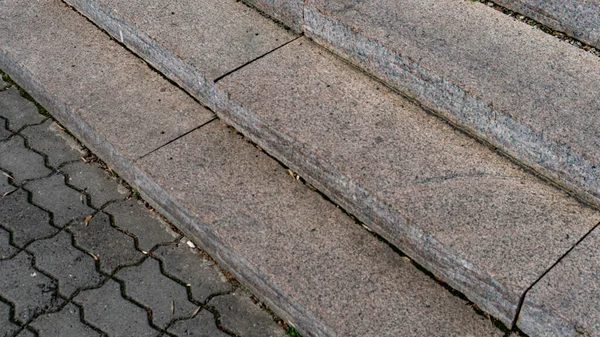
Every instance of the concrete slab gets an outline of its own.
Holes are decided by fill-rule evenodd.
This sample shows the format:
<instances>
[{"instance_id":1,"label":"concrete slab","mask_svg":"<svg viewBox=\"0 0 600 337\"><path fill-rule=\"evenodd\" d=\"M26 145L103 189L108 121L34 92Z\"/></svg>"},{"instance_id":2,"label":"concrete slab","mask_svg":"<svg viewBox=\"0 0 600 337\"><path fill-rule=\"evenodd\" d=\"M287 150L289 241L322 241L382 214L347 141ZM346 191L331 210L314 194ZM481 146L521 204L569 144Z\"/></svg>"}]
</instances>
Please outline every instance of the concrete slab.
<instances>
[{"instance_id":1,"label":"concrete slab","mask_svg":"<svg viewBox=\"0 0 600 337\"><path fill-rule=\"evenodd\" d=\"M255 137L254 141L293 169L439 277L464 293L479 306L509 325L515 316L520 295L600 220L600 213L584 207L555 188L524 172L507 160L407 101L320 48L300 39L238 71L217 84L233 102L227 109L230 118L238 129Z\"/></svg>"},{"instance_id":2,"label":"concrete slab","mask_svg":"<svg viewBox=\"0 0 600 337\"><path fill-rule=\"evenodd\" d=\"M596 89L600 82L600 58L505 15L478 2L445 0L408 1L386 0L369 1L307 0L305 11L305 30L306 34L406 94L547 176L580 194L589 201L600 206L600 104Z\"/></svg>"},{"instance_id":3,"label":"concrete slab","mask_svg":"<svg viewBox=\"0 0 600 337\"><path fill-rule=\"evenodd\" d=\"M600 290L598 286L600 279L600 228L597 228L588 236L563 259L530 290L525 299L523 308L517 325L525 332L533 336L595 336L600 335L600 309L598 305L600 301Z\"/></svg>"},{"instance_id":4,"label":"concrete slab","mask_svg":"<svg viewBox=\"0 0 600 337\"><path fill-rule=\"evenodd\" d=\"M600 49L600 1L596 0L577 1L543 0L496 0L495 3L532 18L541 23L555 30L566 33L569 35L596 47Z\"/></svg>"},{"instance_id":5,"label":"concrete slab","mask_svg":"<svg viewBox=\"0 0 600 337\"><path fill-rule=\"evenodd\" d=\"M93 139L95 144L106 140L118 147L114 150L134 158L140 157L173 139L195 128L213 118L212 114L124 49L75 12L57 0L34 2L17 0L8 2L0 8L0 16L7 19L0 21L0 68L10 73L12 79L21 84L34 96L42 99L41 104L52 111L70 131L85 129L87 136L93 134L102 139ZM87 125L76 125L69 123L68 114L75 114L86 120ZM82 137L85 144L93 143L91 139ZM36 79L35 84L30 80L34 75Z\"/></svg>"},{"instance_id":6,"label":"concrete slab","mask_svg":"<svg viewBox=\"0 0 600 337\"><path fill-rule=\"evenodd\" d=\"M493 327L490 321L478 315L461 300L447 291L358 225L334 206L290 176L286 170L228 128L214 122L137 161L140 169L135 175L135 184L145 187L146 198L169 214L180 218L181 229L191 234L210 253L228 266L237 266L228 269L256 294L262 294L270 307L309 335L320 336L400 336L451 335L502 336L502 332Z\"/></svg>"},{"instance_id":7,"label":"concrete slab","mask_svg":"<svg viewBox=\"0 0 600 337\"><path fill-rule=\"evenodd\" d=\"M96 0L92 1L68 0L67 2L90 18L114 37L125 44L162 72L207 103L212 81L295 38L293 34L285 30L247 6L235 0L171 0L152 3L122 0Z\"/></svg>"}]
</instances>

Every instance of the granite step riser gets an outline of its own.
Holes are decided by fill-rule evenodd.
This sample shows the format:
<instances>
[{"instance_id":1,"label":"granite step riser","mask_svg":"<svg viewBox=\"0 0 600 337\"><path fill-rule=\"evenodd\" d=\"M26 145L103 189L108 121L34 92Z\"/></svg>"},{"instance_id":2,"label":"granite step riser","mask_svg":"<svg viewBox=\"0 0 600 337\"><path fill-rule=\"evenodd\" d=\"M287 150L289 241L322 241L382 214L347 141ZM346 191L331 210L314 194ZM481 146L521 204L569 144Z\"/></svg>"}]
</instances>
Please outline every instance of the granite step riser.
<instances>
[{"instance_id":1,"label":"granite step riser","mask_svg":"<svg viewBox=\"0 0 600 337\"><path fill-rule=\"evenodd\" d=\"M246 0L254 6L297 30L301 27L301 31L318 43L355 65L380 79L406 96L418 101L451 123L496 148L523 165L537 172L562 188L576 195L585 202L600 208L600 161L570 145L549 137L533 125L527 125L507 112L499 109L491 102L484 99L419 65L419 62L388 48L384 45L337 20L330 15L319 10L312 1L304 1L302 14L298 12L299 5L283 9L279 6L267 6L272 1L254 0ZM543 10L536 11L531 7L520 1L501 1L497 3L530 16L555 29L571 32L567 27L572 27L567 16L558 21L552 22ZM594 38L581 38L594 32L591 25L587 31L580 30L571 35L593 45Z\"/></svg>"},{"instance_id":2,"label":"granite step riser","mask_svg":"<svg viewBox=\"0 0 600 337\"><path fill-rule=\"evenodd\" d=\"M343 208L371 227L374 231L399 248L428 270L442 279L455 289L463 293L483 310L510 326L517 313L519 301L521 294L513 293L487 273L458 257L432 237L416 226L411 226L403 215L343 174L325 160L306 150L303 146L287 135L277 132L241 103L232 99L229 94L194 68L183 63L181 59L129 24L115 13L105 8L97 8L87 3L76 0L66 0L73 6L120 42L122 35L124 44L170 79L179 84L190 94L212 109L221 119L238 130L247 137L301 176Z\"/></svg>"}]
</instances>

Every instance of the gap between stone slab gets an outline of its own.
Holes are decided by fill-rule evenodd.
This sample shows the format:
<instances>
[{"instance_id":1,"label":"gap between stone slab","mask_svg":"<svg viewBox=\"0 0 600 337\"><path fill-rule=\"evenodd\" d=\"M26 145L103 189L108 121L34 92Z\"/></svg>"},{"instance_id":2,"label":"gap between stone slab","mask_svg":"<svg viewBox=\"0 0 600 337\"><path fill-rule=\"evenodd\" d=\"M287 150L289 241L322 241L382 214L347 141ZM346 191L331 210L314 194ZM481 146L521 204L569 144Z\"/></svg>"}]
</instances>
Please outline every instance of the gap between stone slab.
<instances>
[{"instance_id":1,"label":"gap between stone slab","mask_svg":"<svg viewBox=\"0 0 600 337\"><path fill-rule=\"evenodd\" d=\"M540 276L527 288L521 296L518 304L515 317L512 323L512 329L516 329L519 318L521 313L525 298L529 291L555 267L573 250L585 239L595 230L600 227L600 222L594 226L582 237L568 250Z\"/></svg>"},{"instance_id":2,"label":"gap between stone slab","mask_svg":"<svg viewBox=\"0 0 600 337\"><path fill-rule=\"evenodd\" d=\"M297 40L300 38L304 37L304 33L301 33L300 35L293 39L283 44L278 47L271 50L243 64L232 70L227 72L224 74L213 80L214 84L231 74L239 70L268 55L276 51Z\"/></svg>"}]
</instances>

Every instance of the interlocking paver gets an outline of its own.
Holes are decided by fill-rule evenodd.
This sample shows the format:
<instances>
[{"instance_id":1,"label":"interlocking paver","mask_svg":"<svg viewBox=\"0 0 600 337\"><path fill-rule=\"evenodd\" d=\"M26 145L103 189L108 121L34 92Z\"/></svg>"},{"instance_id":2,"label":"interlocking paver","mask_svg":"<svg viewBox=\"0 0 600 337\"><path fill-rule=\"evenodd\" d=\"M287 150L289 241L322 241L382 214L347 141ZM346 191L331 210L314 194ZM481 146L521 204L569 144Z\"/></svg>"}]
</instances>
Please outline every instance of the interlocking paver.
<instances>
[{"instance_id":1,"label":"interlocking paver","mask_svg":"<svg viewBox=\"0 0 600 337\"><path fill-rule=\"evenodd\" d=\"M14 337L37 337L36 334L28 330L24 329L18 334Z\"/></svg>"},{"instance_id":2,"label":"interlocking paver","mask_svg":"<svg viewBox=\"0 0 600 337\"><path fill-rule=\"evenodd\" d=\"M9 178L2 173L2 171L0 171L0 199L4 196L10 192L15 190L15 187L9 183Z\"/></svg>"},{"instance_id":3,"label":"interlocking paver","mask_svg":"<svg viewBox=\"0 0 600 337\"><path fill-rule=\"evenodd\" d=\"M46 314L42 315L29 325L33 327L39 332L40 336L73 337L98 337L102 335L80 321L80 313L79 308L71 303L70 303L56 313Z\"/></svg>"},{"instance_id":4,"label":"interlocking paver","mask_svg":"<svg viewBox=\"0 0 600 337\"><path fill-rule=\"evenodd\" d=\"M33 243L26 249L36 256L36 266L52 275L58 280L59 292L66 297L70 297L76 290L86 287L96 286L105 278L96 271L95 262L91 256L80 251L72 245L72 238L70 233L63 231L51 238L37 241Z\"/></svg>"},{"instance_id":5,"label":"interlocking paver","mask_svg":"<svg viewBox=\"0 0 600 337\"><path fill-rule=\"evenodd\" d=\"M4 118L0 117L0 141L3 140L7 139L8 137L12 135L12 131L11 133L6 127L6 121ZM1 84L0 86L1 88Z\"/></svg>"},{"instance_id":6,"label":"interlocking paver","mask_svg":"<svg viewBox=\"0 0 600 337\"><path fill-rule=\"evenodd\" d=\"M51 236L59 230L50 225L50 218L48 213L34 206L27 201L27 192L21 189L1 199L0 200L0 226L1 226L12 232L15 245L22 248L33 240Z\"/></svg>"},{"instance_id":7,"label":"interlocking paver","mask_svg":"<svg viewBox=\"0 0 600 337\"><path fill-rule=\"evenodd\" d=\"M20 184L25 180L43 177L49 175L52 171L45 166L44 165L44 158L40 155L26 148L24 139L18 135L0 143L0 169L7 170L11 173L15 183Z\"/></svg>"},{"instance_id":8,"label":"interlocking paver","mask_svg":"<svg viewBox=\"0 0 600 337\"><path fill-rule=\"evenodd\" d=\"M18 249L10 244L10 233L4 229L0 228L0 260L9 258L18 252Z\"/></svg>"},{"instance_id":9,"label":"interlocking paver","mask_svg":"<svg viewBox=\"0 0 600 337\"><path fill-rule=\"evenodd\" d=\"M210 305L214 306L220 314L221 324L229 330L239 335L247 337L264 337L285 336L285 332L281 328L269 315L269 314L253 303L248 294L243 291L238 289L235 293L219 296L210 301Z\"/></svg>"},{"instance_id":10,"label":"interlocking paver","mask_svg":"<svg viewBox=\"0 0 600 337\"><path fill-rule=\"evenodd\" d=\"M186 287L178 283L161 274L159 263L157 260L150 258L143 262L140 266L125 268L117 273L116 277L124 281L125 283L126 294L140 303L152 310L152 319L153 323L162 328L166 328L172 319L190 317L198 307L187 300Z\"/></svg>"},{"instance_id":11,"label":"interlocking paver","mask_svg":"<svg viewBox=\"0 0 600 337\"><path fill-rule=\"evenodd\" d=\"M197 315L190 319L175 322L168 330L168 331L181 337L225 337L230 335L223 332L218 329L214 315L206 310L202 310Z\"/></svg>"},{"instance_id":12,"label":"interlocking paver","mask_svg":"<svg viewBox=\"0 0 600 337\"><path fill-rule=\"evenodd\" d=\"M133 199L109 205L105 210L108 213L113 215L115 225L120 228L124 229L136 236L140 247L143 251L148 251L158 244L172 242L176 239L179 235L172 231L168 225L155 214L144 207L140 201Z\"/></svg>"},{"instance_id":13,"label":"interlocking paver","mask_svg":"<svg viewBox=\"0 0 600 337\"><path fill-rule=\"evenodd\" d=\"M15 319L25 323L29 321L39 314L57 309L62 304L63 300L58 295L56 290L57 286L56 282L33 268L32 263L33 258L23 251L11 259L0 261L0 269L2 273L0 280L0 296L15 304Z\"/></svg>"},{"instance_id":14,"label":"interlocking paver","mask_svg":"<svg viewBox=\"0 0 600 337\"><path fill-rule=\"evenodd\" d=\"M75 222L70 226L70 230L73 234L78 246L97 257L100 262L100 267L102 271L111 274L120 266L133 264L138 262L145 256L135 249L134 239L122 232L111 226L109 216L103 213L98 213L87 224L83 221Z\"/></svg>"},{"instance_id":15,"label":"interlocking paver","mask_svg":"<svg viewBox=\"0 0 600 337\"><path fill-rule=\"evenodd\" d=\"M164 271L170 276L174 277L187 284L191 287L192 297L199 302L204 302L210 295L214 294L223 293L232 290L232 286L221 273L215 263L201 256L198 252L184 244L161 246L152 254L163 262Z\"/></svg>"},{"instance_id":16,"label":"interlocking paver","mask_svg":"<svg viewBox=\"0 0 600 337\"><path fill-rule=\"evenodd\" d=\"M109 201L116 200L122 200L126 198L129 192L118 183L114 177L112 177L96 163L89 164L79 161L65 165L61 170L67 175L67 182L78 189L83 190L90 196L92 205L97 208L101 207Z\"/></svg>"},{"instance_id":17,"label":"interlocking paver","mask_svg":"<svg viewBox=\"0 0 600 337\"><path fill-rule=\"evenodd\" d=\"M13 323L11 321L10 305L1 301L0 302L0 337L12 337L19 328L20 327Z\"/></svg>"},{"instance_id":18,"label":"interlocking paver","mask_svg":"<svg viewBox=\"0 0 600 337\"><path fill-rule=\"evenodd\" d=\"M79 160L81 157L86 155L87 151L80 145L55 122L50 119L39 125L29 126L20 132L27 140L29 146L37 151L45 154L49 165L56 168L65 163L71 161Z\"/></svg>"},{"instance_id":19,"label":"interlocking paver","mask_svg":"<svg viewBox=\"0 0 600 337\"><path fill-rule=\"evenodd\" d=\"M60 227L62 227L75 218L82 218L93 213L94 210L85 205L85 195L71 188L65 184L65 175L57 174L46 178L29 182L26 187L32 194L32 202L53 213L54 224Z\"/></svg>"},{"instance_id":20,"label":"interlocking paver","mask_svg":"<svg viewBox=\"0 0 600 337\"><path fill-rule=\"evenodd\" d=\"M7 90L0 92L0 116L6 118L8 121L9 130L16 131L27 125L37 124L42 122L47 118L39 113L37 107L31 102L21 96L18 89L14 87L7 88Z\"/></svg>"},{"instance_id":21,"label":"interlocking paver","mask_svg":"<svg viewBox=\"0 0 600 337\"><path fill-rule=\"evenodd\" d=\"M143 309L130 302L122 297L120 286L116 281L110 280L100 288L83 292L76 296L75 301L83 307L85 320L107 333L112 337L155 337L160 333L149 326L147 312Z\"/></svg>"}]
</instances>

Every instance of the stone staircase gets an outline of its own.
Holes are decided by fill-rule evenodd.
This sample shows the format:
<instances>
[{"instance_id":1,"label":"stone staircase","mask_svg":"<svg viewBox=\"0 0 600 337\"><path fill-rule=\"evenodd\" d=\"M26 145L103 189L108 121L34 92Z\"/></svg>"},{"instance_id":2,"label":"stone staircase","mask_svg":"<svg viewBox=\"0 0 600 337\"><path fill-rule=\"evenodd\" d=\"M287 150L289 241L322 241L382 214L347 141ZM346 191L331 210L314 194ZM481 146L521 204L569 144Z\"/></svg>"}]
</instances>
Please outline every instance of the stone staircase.
<instances>
[{"instance_id":1,"label":"stone staircase","mask_svg":"<svg viewBox=\"0 0 600 337\"><path fill-rule=\"evenodd\" d=\"M600 195L600 95L600 59L479 3L458 0L409 2L380 0L372 2L313 0L302 1L258 0L248 2L289 27L282 27L245 4L234 1L181 1L65 0L75 11L58 0L47 0L25 5L25 0L11 0L0 11L0 66L136 188L153 204L305 336L507 336L520 330L532 336L599 335L600 322L597 250ZM205 106L199 104L99 30L98 26ZM473 304L496 319L488 320L469 307Z\"/></svg>"}]
</instances>

